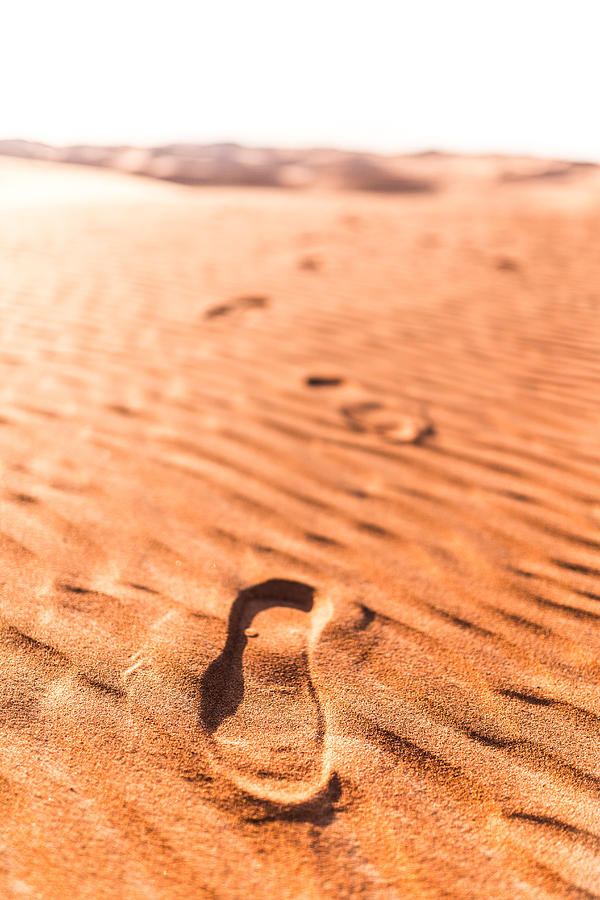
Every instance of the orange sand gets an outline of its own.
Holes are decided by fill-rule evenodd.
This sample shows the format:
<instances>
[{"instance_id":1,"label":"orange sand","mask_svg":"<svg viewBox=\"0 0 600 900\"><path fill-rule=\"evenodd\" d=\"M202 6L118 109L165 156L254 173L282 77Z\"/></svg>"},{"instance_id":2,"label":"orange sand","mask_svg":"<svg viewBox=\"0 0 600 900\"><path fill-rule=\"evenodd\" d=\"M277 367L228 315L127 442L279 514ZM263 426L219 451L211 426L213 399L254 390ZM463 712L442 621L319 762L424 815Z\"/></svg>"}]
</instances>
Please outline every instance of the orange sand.
<instances>
[{"instance_id":1,"label":"orange sand","mask_svg":"<svg viewBox=\"0 0 600 900\"><path fill-rule=\"evenodd\" d=\"M586 898L600 896L600 258L600 189L597 171L536 178L506 177L507 162L456 160L443 171L444 191L397 197L345 191L182 187L116 173L5 159L0 162L0 780L0 896L40 898Z\"/></svg>"}]
</instances>

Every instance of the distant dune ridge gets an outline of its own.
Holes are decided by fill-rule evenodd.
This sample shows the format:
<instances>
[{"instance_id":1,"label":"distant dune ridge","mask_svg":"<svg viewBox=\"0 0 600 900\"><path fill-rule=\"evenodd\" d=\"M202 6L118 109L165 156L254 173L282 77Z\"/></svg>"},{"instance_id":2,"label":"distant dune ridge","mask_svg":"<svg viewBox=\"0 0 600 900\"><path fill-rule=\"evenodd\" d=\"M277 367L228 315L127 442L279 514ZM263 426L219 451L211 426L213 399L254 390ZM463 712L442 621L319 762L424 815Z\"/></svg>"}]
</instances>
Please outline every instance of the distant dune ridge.
<instances>
[{"instance_id":1,"label":"distant dune ridge","mask_svg":"<svg viewBox=\"0 0 600 900\"><path fill-rule=\"evenodd\" d=\"M296 149L248 148L235 143L194 144L177 143L149 148L79 145L56 147L42 143L19 140L0 140L0 155L109 168L188 185L209 185L301 188L322 187L392 194L428 194L442 189L458 167L463 168L465 158L431 151L421 153L389 156L330 149ZM570 178L597 168L593 163L587 163L494 157L479 157L492 165L489 175L505 182ZM476 177L476 167L469 173Z\"/></svg>"}]
</instances>

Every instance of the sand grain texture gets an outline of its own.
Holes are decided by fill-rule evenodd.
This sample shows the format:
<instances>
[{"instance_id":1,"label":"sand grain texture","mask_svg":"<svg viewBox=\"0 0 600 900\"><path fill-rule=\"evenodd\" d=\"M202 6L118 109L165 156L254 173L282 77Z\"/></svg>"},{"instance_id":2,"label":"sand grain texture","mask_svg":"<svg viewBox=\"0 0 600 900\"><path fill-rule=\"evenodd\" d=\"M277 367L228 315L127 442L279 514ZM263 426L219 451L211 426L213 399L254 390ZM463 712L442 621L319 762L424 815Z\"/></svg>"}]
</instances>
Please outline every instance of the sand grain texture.
<instances>
[{"instance_id":1,"label":"sand grain texture","mask_svg":"<svg viewBox=\"0 0 600 900\"><path fill-rule=\"evenodd\" d=\"M392 196L225 188L192 189L115 173L4 160L0 165L0 657L0 892L4 897L167 898L590 898L600 895L600 257L597 251L600 197L594 172L587 182L501 174L478 192L459 183L441 195Z\"/></svg>"}]
</instances>

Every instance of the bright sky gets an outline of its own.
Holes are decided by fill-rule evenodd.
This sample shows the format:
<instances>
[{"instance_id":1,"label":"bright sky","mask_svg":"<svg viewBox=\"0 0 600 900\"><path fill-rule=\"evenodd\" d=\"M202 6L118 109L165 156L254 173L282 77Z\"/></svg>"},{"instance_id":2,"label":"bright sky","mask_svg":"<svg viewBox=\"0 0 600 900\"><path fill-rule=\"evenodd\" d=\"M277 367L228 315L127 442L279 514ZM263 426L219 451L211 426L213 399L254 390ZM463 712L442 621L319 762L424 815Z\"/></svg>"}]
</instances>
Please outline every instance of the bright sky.
<instances>
[{"instance_id":1,"label":"bright sky","mask_svg":"<svg viewBox=\"0 0 600 900\"><path fill-rule=\"evenodd\" d=\"M395 151L426 149L515 152L600 160L599 92L600 88L600 0L264 0L103 0L99 4L75 0L17 0L3 4L0 37L0 138L19 137L56 143L78 142L151 144L184 140L204 142L230 140L257 145L327 145Z\"/></svg>"}]
</instances>

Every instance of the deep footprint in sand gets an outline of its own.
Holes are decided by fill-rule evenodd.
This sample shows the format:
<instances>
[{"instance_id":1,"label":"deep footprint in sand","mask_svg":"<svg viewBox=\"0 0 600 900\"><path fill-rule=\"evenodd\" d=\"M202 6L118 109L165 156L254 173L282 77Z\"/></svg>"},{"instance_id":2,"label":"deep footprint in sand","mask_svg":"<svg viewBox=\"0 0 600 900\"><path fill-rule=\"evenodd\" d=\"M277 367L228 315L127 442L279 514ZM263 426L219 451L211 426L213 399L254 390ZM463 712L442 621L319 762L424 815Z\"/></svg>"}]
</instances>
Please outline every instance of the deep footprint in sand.
<instances>
[{"instance_id":1,"label":"deep footprint in sand","mask_svg":"<svg viewBox=\"0 0 600 900\"><path fill-rule=\"evenodd\" d=\"M310 375L304 380L307 387L318 390L327 396L328 401L333 404L338 404L337 409L345 423L346 427L357 434L374 435L388 443L397 444L419 444L436 433L433 424L414 402L405 401L406 409L401 408L400 404L380 400L359 385L348 381L336 375Z\"/></svg>"},{"instance_id":2,"label":"deep footprint in sand","mask_svg":"<svg viewBox=\"0 0 600 900\"><path fill-rule=\"evenodd\" d=\"M326 601L316 601L314 589L300 582L272 579L242 591L234 601L229 617L226 643L221 653L207 668L201 680L201 700L200 719L215 765L241 788L256 796L279 802L304 802L326 787L331 773L327 749L327 724L311 666L312 649L330 613Z\"/></svg>"},{"instance_id":3,"label":"deep footprint in sand","mask_svg":"<svg viewBox=\"0 0 600 900\"><path fill-rule=\"evenodd\" d=\"M322 679L314 664L321 633L332 615L333 603L308 585L289 580L272 579L241 591L231 606L226 629L223 620L207 610L190 611L176 606L159 616L147 632L146 640L122 673L123 688L132 706L142 712L144 721L152 722L187 747L186 753L204 758L199 770L225 780L255 799L295 807L334 797L336 780L332 767L328 704L323 703Z\"/></svg>"}]
</instances>

